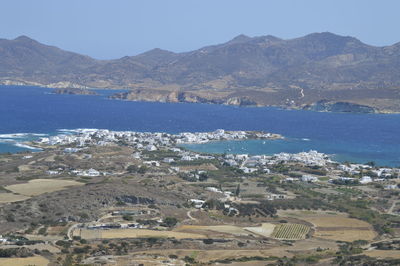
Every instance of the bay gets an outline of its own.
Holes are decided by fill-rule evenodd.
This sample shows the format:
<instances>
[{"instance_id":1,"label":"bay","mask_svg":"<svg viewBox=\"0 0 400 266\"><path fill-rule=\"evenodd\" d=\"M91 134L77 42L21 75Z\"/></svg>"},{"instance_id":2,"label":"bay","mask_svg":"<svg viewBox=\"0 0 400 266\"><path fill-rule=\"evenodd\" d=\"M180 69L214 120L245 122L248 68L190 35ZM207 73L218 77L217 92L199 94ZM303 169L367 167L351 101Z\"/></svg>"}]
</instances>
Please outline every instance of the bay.
<instances>
[{"instance_id":1,"label":"bay","mask_svg":"<svg viewBox=\"0 0 400 266\"><path fill-rule=\"evenodd\" d=\"M100 128L114 130L123 130L176 133L183 132L199 132L212 131L221 128L227 130L261 130L285 135L286 140L264 142L260 141L218 142L187 146L188 148L200 151L221 153L229 151L237 153L262 154L269 154L281 152L300 152L312 149L332 155L339 161L350 161L364 163L370 161L374 161L381 165L400 166L400 114L366 114L322 113L298 110L285 110L269 107L240 107L204 104L164 103L135 102L112 100L106 98L115 90L98 90L99 96L75 95L57 95L50 92L54 89L25 86L0 86L0 152L15 152L24 150L28 148L14 146L24 140L35 139L38 135L26 134L15 136L8 134L29 133L54 135L61 129L90 128Z\"/></svg>"}]
</instances>

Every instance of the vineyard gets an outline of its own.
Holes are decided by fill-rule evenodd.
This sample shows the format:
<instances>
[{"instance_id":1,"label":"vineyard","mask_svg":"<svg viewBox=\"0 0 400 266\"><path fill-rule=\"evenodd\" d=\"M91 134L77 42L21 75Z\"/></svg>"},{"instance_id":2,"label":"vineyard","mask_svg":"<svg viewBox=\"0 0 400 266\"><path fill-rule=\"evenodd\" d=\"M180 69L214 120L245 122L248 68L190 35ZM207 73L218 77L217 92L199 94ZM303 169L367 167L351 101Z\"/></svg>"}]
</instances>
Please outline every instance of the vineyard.
<instances>
[{"instance_id":1,"label":"vineyard","mask_svg":"<svg viewBox=\"0 0 400 266\"><path fill-rule=\"evenodd\" d=\"M288 223L284 224L280 224L275 227L273 233L272 232L272 237L279 239L292 240L304 239L309 231L311 229L307 226L302 224L293 224Z\"/></svg>"}]
</instances>

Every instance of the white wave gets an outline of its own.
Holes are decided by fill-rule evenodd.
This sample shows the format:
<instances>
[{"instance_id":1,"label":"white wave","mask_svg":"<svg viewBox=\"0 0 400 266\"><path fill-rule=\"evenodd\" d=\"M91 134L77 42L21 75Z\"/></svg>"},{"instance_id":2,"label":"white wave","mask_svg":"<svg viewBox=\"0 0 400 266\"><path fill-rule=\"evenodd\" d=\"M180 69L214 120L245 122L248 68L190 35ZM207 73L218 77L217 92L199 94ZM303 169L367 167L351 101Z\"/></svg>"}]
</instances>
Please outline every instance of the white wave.
<instances>
[{"instance_id":1,"label":"white wave","mask_svg":"<svg viewBox=\"0 0 400 266\"><path fill-rule=\"evenodd\" d=\"M17 142L13 139L0 139L0 143L14 143Z\"/></svg>"},{"instance_id":2,"label":"white wave","mask_svg":"<svg viewBox=\"0 0 400 266\"><path fill-rule=\"evenodd\" d=\"M303 141L310 141L310 139L306 138L302 138Z\"/></svg>"},{"instance_id":3,"label":"white wave","mask_svg":"<svg viewBox=\"0 0 400 266\"><path fill-rule=\"evenodd\" d=\"M78 132L78 129L59 129L56 131L63 132L69 132L74 133Z\"/></svg>"},{"instance_id":4,"label":"white wave","mask_svg":"<svg viewBox=\"0 0 400 266\"><path fill-rule=\"evenodd\" d=\"M21 148L23 148L35 150L42 150L39 148L34 147L21 143L16 143L13 145Z\"/></svg>"},{"instance_id":5,"label":"white wave","mask_svg":"<svg viewBox=\"0 0 400 266\"><path fill-rule=\"evenodd\" d=\"M0 138L21 138L27 135L25 134L27 133L15 133L13 134L0 134Z\"/></svg>"},{"instance_id":6,"label":"white wave","mask_svg":"<svg viewBox=\"0 0 400 266\"><path fill-rule=\"evenodd\" d=\"M91 132L95 132L99 130L100 129L88 128L79 128L75 129L58 129L57 131L65 133L78 133Z\"/></svg>"},{"instance_id":7,"label":"white wave","mask_svg":"<svg viewBox=\"0 0 400 266\"><path fill-rule=\"evenodd\" d=\"M11 133L9 134L0 134L0 138L7 138L5 139L15 138L19 139L20 138L24 138L32 136L48 136L48 134L38 133Z\"/></svg>"}]
</instances>

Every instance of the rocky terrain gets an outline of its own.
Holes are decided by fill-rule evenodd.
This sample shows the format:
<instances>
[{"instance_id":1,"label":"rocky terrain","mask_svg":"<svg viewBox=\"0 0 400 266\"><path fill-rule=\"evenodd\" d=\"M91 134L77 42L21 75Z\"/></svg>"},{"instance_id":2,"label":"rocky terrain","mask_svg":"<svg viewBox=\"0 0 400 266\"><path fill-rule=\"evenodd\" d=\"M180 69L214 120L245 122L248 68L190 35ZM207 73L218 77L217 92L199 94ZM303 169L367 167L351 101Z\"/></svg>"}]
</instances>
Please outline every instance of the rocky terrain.
<instances>
[{"instance_id":1,"label":"rocky terrain","mask_svg":"<svg viewBox=\"0 0 400 266\"><path fill-rule=\"evenodd\" d=\"M53 93L58 94L62 94L79 95L97 95L97 93L95 91L86 89L74 88L59 88L54 90Z\"/></svg>"},{"instance_id":2,"label":"rocky terrain","mask_svg":"<svg viewBox=\"0 0 400 266\"><path fill-rule=\"evenodd\" d=\"M383 47L370 46L352 37L341 36L326 32L310 34L299 38L286 40L271 36L250 37L241 35L223 44L208 46L191 52L179 53L156 49L134 56L127 56L113 60L98 60L42 44L25 36L19 37L13 40L0 39L0 84L34 85L60 87L129 88L131 92L118 94L113 97L118 99L175 102L200 102L224 104L270 106L312 109L319 101L328 102L334 107L316 108L325 110L373 112L400 112L400 43Z\"/></svg>"}]
</instances>

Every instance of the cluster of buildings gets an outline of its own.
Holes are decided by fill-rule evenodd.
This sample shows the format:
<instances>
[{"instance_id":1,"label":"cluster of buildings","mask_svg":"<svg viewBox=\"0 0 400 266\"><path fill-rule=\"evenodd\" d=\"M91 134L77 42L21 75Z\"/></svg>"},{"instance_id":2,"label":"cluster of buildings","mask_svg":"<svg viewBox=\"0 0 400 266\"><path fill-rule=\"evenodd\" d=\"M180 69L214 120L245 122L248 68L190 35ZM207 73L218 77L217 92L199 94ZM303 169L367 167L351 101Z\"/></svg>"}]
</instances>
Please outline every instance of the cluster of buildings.
<instances>
[{"instance_id":1,"label":"cluster of buildings","mask_svg":"<svg viewBox=\"0 0 400 266\"><path fill-rule=\"evenodd\" d=\"M92 168L91 168L87 170L73 170L72 169L71 174L79 176L91 177L95 177L103 175L105 175L108 173L103 173L96 170Z\"/></svg>"},{"instance_id":2,"label":"cluster of buildings","mask_svg":"<svg viewBox=\"0 0 400 266\"><path fill-rule=\"evenodd\" d=\"M79 129L74 131L74 134L62 134L54 136L40 138L39 143L47 145L63 145L76 144L75 149L89 145L106 145L117 142L123 142L144 149L151 151L157 150L158 146L171 146L175 144L196 143L203 143L211 141L228 140L261 139L273 139L282 138L281 135L261 132L245 131L227 131L220 129L213 132L185 133L176 134L143 132L123 131L112 131L104 129Z\"/></svg>"},{"instance_id":3,"label":"cluster of buildings","mask_svg":"<svg viewBox=\"0 0 400 266\"><path fill-rule=\"evenodd\" d=\"M367 172L375 177L375 179L379 179L384 178L382 179L391 178L398 178L400 175L400 169L396 168L389 168L383 167L373 168L373 167L369 165L359 164L342 164L338 165L337 169L342 171L345 173L352 175L358 175L363 173L361 172Z\"/></svg>"},{"instance_id":4,"label":"cluster of buildings","mask_svg":"<svg viewBox=\"0 0 400 266\"><path fill-rule=\"evenodd\" d=\"M278 162L297 162L302 163L308 166L318 166L322 167L328 165L326 164L331 163L334 161L330 160L329 156L323 153L320 153L314 150L311 150L307 152L302 152L294 154L287 153L283 153L275 154L275 158L274 159L275 163Z\"/></svg>"},{"instance_id":5,"label":"cluster of buildings","mask_svg":"<svg viewBox=\"0 0 400 266\"><path fill-rule=\"evenodd\" d=\"M229 154L225 155L223 163L229 166L236 167L240 169L245 173L251 173L255 172L260 171L264 173L269 173L271 172L268 166L275 165L284 162L286 163L291 162L295 162L304 164L308 166L318 166L322 167L327 165L332 162L328 155L312 150L311 151L298 153L297 154L281 153L270 156L264 155L258 155L250 156L247 154Z\"/></svg>"},{"instance_id":6,"label":"cluster of buildings","mask_svg":"<svg viewBox=\"0 0 400 266\"><path fill-rule=\"evenodd\" d=\"M210 141L233 140L256 139L273 139L282 138L282 136L275 134L261 132L245 131L227 131L220 129L213 132L185 133L174 134L124 131L113 131L101 129L79 129L74 131L74 134L64 134L41 138L39 142L46 145L70 145L63 150L67 153L72 153L77 152L90 145L97 145L126 144L136 148L137 152L131 155L135 159L144 159L143 163L152 166L160 166L160 163L172 164L178 161L213 160L218 159L222 164L240 169L246 174L257 173L270 173L273 166L282 163L299 163L311 167L318 167L326 169L335 182L349 183L356 182L364 184L392 178L398 178L400 175L400 170L395 168L376 168L369 165L359 164L339 164L331 160L328 155L313 150L293 154L287 153L281 153L270 156L264 155L232 154L227 154L221 157L200 154L184 150L176 146L177 144L198 143L205 143ZM146 157L143 153L160 150L158 149L167 149L176 153L173 157L166 157L159 161L145 161ZM74 170L73 174L81 176L99 176L105 174L93 169L86 170ZM304 175L298 178L288 178L287 181L296 180L304 182L314 182L319 181L317 177L310 175ZM174 172L179 172L179 168L170 166L170 170ZM49 171L48 174L53 175L58 173L55 171ZM198 177L199 173L194 173L194 177Z\"/></svg>"},{"instance_id":7,"label":"cluster of buildings","mask_svg":"<svg viewBox=\"0 0 400 266\"><path fill-rule=\"evenodd\" d=\"M142 228L142 226L138 223L103 223L99 224L93 223L94 224L89 224L85 226L86 229L93 230L100 230L117 229L136 228Z\"/></svg>"},{"instance_id":8,"label":"cluster of buildings","mask_svg":"<svg viewBox=\"0 0 400 266\"><path fill-rule=\"evenodd\" d=\"M177 135L176 142L177 144L190 143L205 143L210 141L233 140L258 139L275 139L282 138L282 136L275 134L261 132L245 131L227 131L220 129L213 132L193 133L181 133Z\"/></svg>"}]
</instances>

